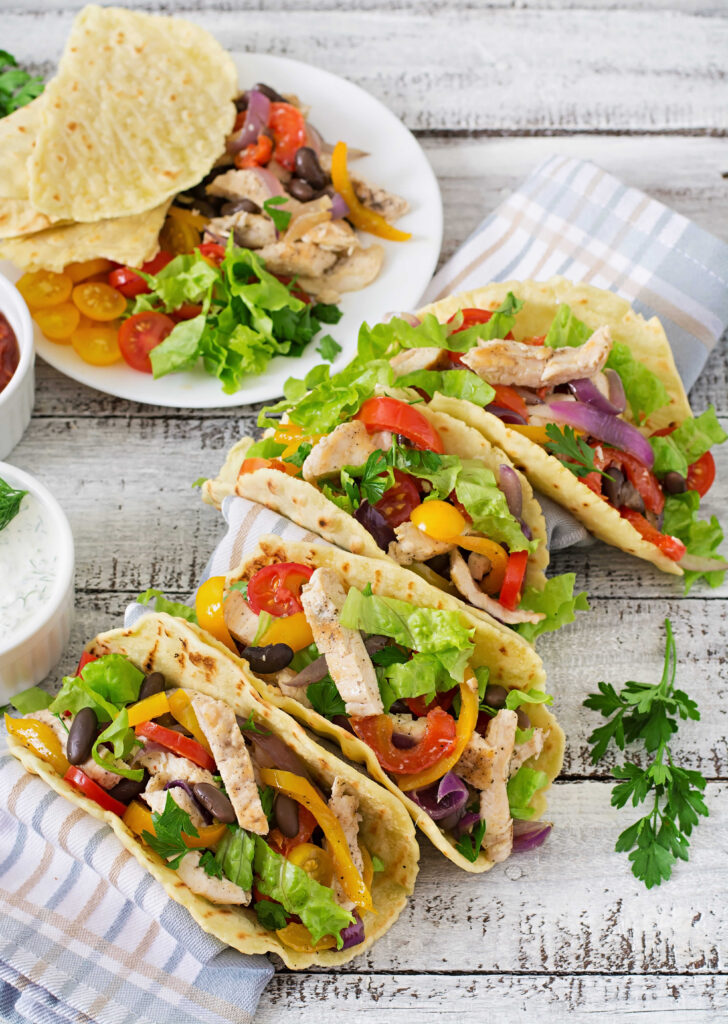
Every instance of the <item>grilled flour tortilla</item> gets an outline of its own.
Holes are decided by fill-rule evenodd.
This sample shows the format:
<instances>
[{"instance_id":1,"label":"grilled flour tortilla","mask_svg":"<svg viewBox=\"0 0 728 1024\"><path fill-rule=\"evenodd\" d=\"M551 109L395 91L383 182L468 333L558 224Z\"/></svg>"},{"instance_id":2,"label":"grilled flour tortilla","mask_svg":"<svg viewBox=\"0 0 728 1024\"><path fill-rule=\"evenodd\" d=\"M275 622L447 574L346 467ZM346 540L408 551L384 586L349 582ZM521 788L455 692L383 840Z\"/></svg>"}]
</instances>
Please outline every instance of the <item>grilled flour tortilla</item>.
<instances>
[{"instance_id":1,"label":"grilled flour tortilla","mask_svg":"<svg viewBox=\"0 0 728 1024\"><path fill-rule=\"evenodd\" d=\"M51 765L25 746L12 727L34 718L59 723L47 708L9 721L10 750L30 772L40 775L54 790L112 828L124 846L163 885L170 897L185 907L202 928L243 953L276 952L291 969L303 969L315 964L335 967L359 955L393 925L414 887L419 853L410 817L393 796L316 743L290 716L260 698L243 666L224 647L193 625L165 614L148 614L131 629L119 629L98 636L86 649L93 656L121 656L142 672L131 669L131 674L162 673L169 687L182 686L197 714L196 726L208 738L216 764L239 821L242 812L248 832L235 831L255 847L255 886L268 893L258 872L259 845L269 850L263 838L273 839L253 780L247 778L241 761L230 755L230 748L245 743L232 715L244 721L245 738L273 739L279 750L281 739L331 809L344 832L350 856L363 876L361 846L383 863L370 884L372 910L362 910L363 940L349 947L314 950L282 941L279 924L264 928L251 906L237 905L251 898L227 877L210 877L201 868L198 853L186 854L174 871L124 820L70 786ZM140 755L151 776L146 785L152 810L173 794L176 805L191 812L191 821L201 829L206 823L199 818L200 807L179 787L164 792L161 785L167 777L180 778L186 765L190 782L215 783L210 772L152 742ZM103 787L105 772L90 759L81 766ZM264 755L253 742L253 769L264 776ZM296 871L287 859L285 885L292 890ZM349 906L339 890L333 909L339 915ZM271 759L278 768L281 760L274 746ZM228 835L215 848L218 859ZM210 899L195 892L193 888L210 893ZM339 872L339 860L334 858L335 871Z\"/></svg>"},{"instance_id":2,"label":"grilled flour tortilla","mask_svg":"<svg viewBox=\"0 0 728 1024\"><path fill-rule=\"evenodd\" d=\"M443 324L461 310L496 310L511 293L524 304L516 314L512 330L515 341L544 337L565 306L593 333L587 342L564 337L560 344L575 347L551 348L557 359L573 365L572 378L590 378L604 387L603 367L628 363L651 372L653 393L660 392L646 418L637 419L627 387L627 407L620 419L639 428L644 436L691 421L692 414L664 329L656 317L646 321L632 310L628 302L612 292L555 278L547 282L506 282L455 295L424 308L418 315L432 314ZM670 538L655 544L652 526L662 527L660 518L644 527L644 501L631 485L630 472L623 466L616 476L620 507L629 506L623 515L567 466L516 426L517 418L506 415L507 422L473 402L435 393L430 408L458 417L504 451L527 476L536 489L564 506L599 539L654 564L663 571L678 575L690 570L691 545L688 539L688 557L683 564L678 545L669 558ZM533 361L532 352L548 355L547 348L506 351L510 343L491 341L477 345L462 356L463 364L491 384L525 385L527 390L537 387L544 379L529 378L526 367ZM421 353L418 368L437 365L439 349L411 348L391 362L396 372L411 372L413 353ZM603 466L613 474L612 449L602 445ZM669 490L656 462L657 486L669 500ZM575 398L567 393L550 395L545 401L573 402ZM530 417L528 423L547 423L548 415L540 405L541 418ZM675 522L678 517L665 515L665 533ZM593 485L607 493L604 482L592 476ZM717 428L711 442L720 441L722 432ZM553 377L554 383L568 377L568 373ZM676 502L688 504L688 499L682 495ZM594 359L586 350L594 349Z\"/></svg>"},{"instance_id":3,"label":"grilled flour tortilla","mask_svg":"<svg viewBox=\"0 0 728 1024\"><path fill-rule=\"evenodd\" d=\"M247 661L260 694L340 746L346 756L365 765L371 777L395 793L430 840L451 861L467 871L482 872L510 856L514 838L512 817L518 817L516 836L535 827L523 823L539 817L546 809L545 791L561 768L565 736L544 704L542 668L534 650L512 633L498 637L494 629L458 602L386 560L365 558L320 545L285 541L272 535L261 537L258 549L227 577L223 608L226 626ZM279 642L266 645L259 616L251 607L277 593L289 600L291 589L298 594L287 615L271 619ZM436 749L426 766L420 749L437 742L426 731L452 736L470 714L470 727L463 735L460 753L447 769ZM420 782L416 759L426 767L441 766L433 781ZM301 631L301 605L316 647L302 648L307 638ZM430 685L437 688L436 704L429 705L426 693ZM457 726L448 710L457 707L456 692L461 703ZM492 711L481 710L477 728L478 704L486 702ZM299 650L294 657L286 639ZM413 695L403 704L402 694Z\"/></svg>"}]
</instances>

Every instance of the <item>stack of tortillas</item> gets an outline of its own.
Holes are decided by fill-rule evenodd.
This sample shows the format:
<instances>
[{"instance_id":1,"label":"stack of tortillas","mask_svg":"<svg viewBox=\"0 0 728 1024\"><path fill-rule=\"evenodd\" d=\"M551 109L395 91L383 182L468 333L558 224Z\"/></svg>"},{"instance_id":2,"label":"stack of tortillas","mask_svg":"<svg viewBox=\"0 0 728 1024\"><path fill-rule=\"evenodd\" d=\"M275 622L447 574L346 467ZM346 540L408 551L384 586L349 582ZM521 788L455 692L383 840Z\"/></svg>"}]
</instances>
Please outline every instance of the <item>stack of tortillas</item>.
<instances>
[{"instance_id":1,"label":"stack of tortillas","mask_svg":"<svg viewBox=\"0 0 728 1024\"><path fill-rule=\"evenodd\" d=\"M198 183L224 151L225 138L234 125L237 75L233 60L208 32L184 20L91 5L77 15L56 75L39 98L0 121L0 240L0 255L26 270L61 270L67 263L101 257L138 267L158 250L158 236L173 195Z\"/></svg>"}]
</instances>

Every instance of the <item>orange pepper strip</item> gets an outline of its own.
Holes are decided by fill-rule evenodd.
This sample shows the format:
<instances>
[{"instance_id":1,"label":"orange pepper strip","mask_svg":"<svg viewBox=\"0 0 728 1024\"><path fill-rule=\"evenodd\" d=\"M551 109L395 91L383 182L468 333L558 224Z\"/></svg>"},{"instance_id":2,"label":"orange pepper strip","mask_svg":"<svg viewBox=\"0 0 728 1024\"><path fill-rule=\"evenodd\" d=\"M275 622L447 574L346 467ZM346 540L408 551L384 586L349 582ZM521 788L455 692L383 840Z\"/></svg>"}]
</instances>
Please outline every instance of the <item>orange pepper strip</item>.
<instances>
[{"instance_id":1,"label":"orange pepper strip","mask_svg":"<svg viewBox=\"0 0 728 1024\"><path fill-rule=\"evenodd\" d=\"M331 175L334 188L343 197L349 208L347 218L353 222L356 227L382 238L395 241L406 241L412 237L410 233L394 228L385 218L364 206L357 197L349 176L347 165L347 148L346 143L339 141L333 150L331 162Z\"/></svg>"},{"instance_id":2,"label":"orange pepper strip","mask_svg":"<svg viewBox=\"0 0 728 1024\"><path fill-rule=\"evenodd\" d=\"M178 689L168 696L169 710L175 719L192 734L199 744L212 756L212 752L208 741L200 726L189 696L184 690Z\"/></svg>"},{"instance_id":3,"label":"orange pepper strip","mask_svg":"<svg viewBox=\"0 0 728 1024\"><path fill-rule=\"evenodd\" d=\"M70 766L60 741L53 730L48 724L34 719L22 718L13 718L6 713L4 717L8 733L18 739L25 747L52 766L57 773L63 777Z\"/></svg>"},{"instance_id":4,"label":"orange pepper strip","mask_svg":"<svg viewBox=\"0 0 728 1024\"><path fill-rule=\"evenodd\" d=\"M156 835L152 814L135 799L129 805L122 819L131 831L140 836L145 831L154 836ZM198 828L199 836L194 838L182 832L182 839L186 846L191 849L210 848L215 846L222 838L227 828L224 822L216 825L206 826Z\"/></svg>"},{"instance_id":5,"label":"orange pepper strip","mask_svg":"<svg viewBox=\"0 0 728 1024\"><path fill-rule=\"evenodd\" d=\"M276 769L261 769L260 774L262 783L272 786L305 806L313 814L323 831L329 845L329 851L333 859L336 872L344 892L359 908L372 911L373 907L370 893L352 860L344 832L338 819L314 788L307 780L293 773Z\"/></svg>"},{"instance_id":6,"label":"orange pepper strip","mask_svg":"<svg viewBox=\"0 0 728 1024\"><path fill-rule=\"evenodd\" d=\"M468 673L464 682L460 684L461 708L457 721L455 746L451 754L423 771L412 775L398 777L396 781L400 788L405 792L427 786L441 778L458 762L474 731L478 715L478 690L477 681L472 673Z\"/></svg>"},{"instance_id":7,"label":"orange pepper strip","mask_svg":"<svg viewBox=\"0 0 728 1024\"><path fill-rule=\"evenodd\" d=\"M129 707L127 711L129 718L129 726L133 727L156 718L170 711L169 701L166 692L162 691L140 701Z\"/></svg>"},{"instance_id":8,"label":"orange pepper strip","mask_svg":"<svg viewBox=\"0 0 728 1024\"><path fill-rule=\"evenodd\" d=\"M307 620L305 612L298 612L290 616L280 617L274 617L259 643L264 644L285 643L295 651L302 650L314 642L313 634L310 625Z\"/></svg>"}]
</instances>

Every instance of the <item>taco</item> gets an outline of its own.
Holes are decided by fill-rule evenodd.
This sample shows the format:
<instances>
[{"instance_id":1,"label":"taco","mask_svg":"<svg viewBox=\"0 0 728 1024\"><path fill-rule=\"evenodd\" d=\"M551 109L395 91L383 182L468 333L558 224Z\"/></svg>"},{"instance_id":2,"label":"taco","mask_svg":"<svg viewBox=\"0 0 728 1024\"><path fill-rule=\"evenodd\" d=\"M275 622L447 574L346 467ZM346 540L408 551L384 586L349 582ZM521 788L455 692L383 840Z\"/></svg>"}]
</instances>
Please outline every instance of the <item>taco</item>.
<instances>
[{"instance_id":1,"label":"taco","mask_svg":"<svg viewBox=\"0 0 728 1024\"><path fill-rule=\"evenodd\" d=\"M694 419L663 328L657 318L646 321L616 294L555 278L547 282L500 283L445 299L420 311L418 327L398 320L375 328L380 357L389 357L398 383L427 394L432 409L459 417L508 454L537 490L565 507L599 539L654 564L664 572L686 576L686 587L704 574L712 586L719 585L726 563L714 556L723 536L716 518L704 523L697 519L699 503L716 474L710 447L727 439L711 407Z\"/></svg>"},{"instance_id":2,"label":"taco","mask_svg":"<svg viewBox=\"0 0 728 1024\"><path fill-rule=\"evenodd\" d=\"M464 605L388 561L348 554L332 546L283 541L271 534L260 539L258 549L227 577L217 620L205 619L207 627L238 649L262 695L329 739L336 741L347 758L364 764L370 775L398 797L433 844L454 863L468 871L481 872L506 859L514 849L529 848L545 838L551 828L535 821L546 810L545 792L561 767L565 736L545 706L552 701L541 689L544 672L534 670L535 651L513 634L498 641L482 619L468 612Z\"/></svg>"},{"instance_id":3,"label":"taco","mask_svg":"<svg viewBox=\"0 0 728 1024\"><path fill-rule=\"evenodd\" d=\"M378 559L391 559L466 603L477 617L519 630L528 640L573 620L575 609L587 607L584 595L574 597L574 574L545 579L549 559L544 518L528 480L503 452L462 419L427 405L417 393L381 387L373 376L359 391L348 409L317 403L311 408L308 395L287 411L287 420L257 443L246 437L231 450L217 478L203 484L203 499L218 506L232 492L278 511L303 527L350 552Z\"/></svg>"},{"instance_id":4,"label":"taco","mask_svg":"<svg viewBox=\"0 0 728 1024\"><path fill-rule=\"evenodd\" d=\"M411 819L392 795L319 745L289 715L261 700L240 662L194 625L164 614L148 614L133 627L101 634L87 646L76 677L67 677L55 699L35 688L16 699L23 718L6 718L11 753L61 795L110 825L126 849L162 884L170 897L185 907L202 928L243 953L276 952L291 969L344 964L365 950L395 922L413 889L419 854Z\"/></svg>"}]
</instances>

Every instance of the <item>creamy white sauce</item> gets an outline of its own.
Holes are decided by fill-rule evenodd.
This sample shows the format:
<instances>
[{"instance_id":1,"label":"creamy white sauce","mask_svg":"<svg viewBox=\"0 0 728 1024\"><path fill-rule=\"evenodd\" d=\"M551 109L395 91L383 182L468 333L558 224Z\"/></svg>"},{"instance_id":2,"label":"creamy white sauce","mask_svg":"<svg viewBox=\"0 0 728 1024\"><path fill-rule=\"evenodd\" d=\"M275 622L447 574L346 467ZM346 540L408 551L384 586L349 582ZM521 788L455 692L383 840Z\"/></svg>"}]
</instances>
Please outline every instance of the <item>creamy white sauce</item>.
<instances>
[{"instance_id":1,"label":"creamy white sauce","mask_svg":"<svg viewBox=\"0 0 728 1024\"><path fill-rule=\"evenodd\" d=\"M0 645L5 646L24 630L27 624L49 601L56 583L59 556L57 532L49 510L35 495L30 492L23 497L19 513L0 533Z\"/></svg>"}]
</instances>

